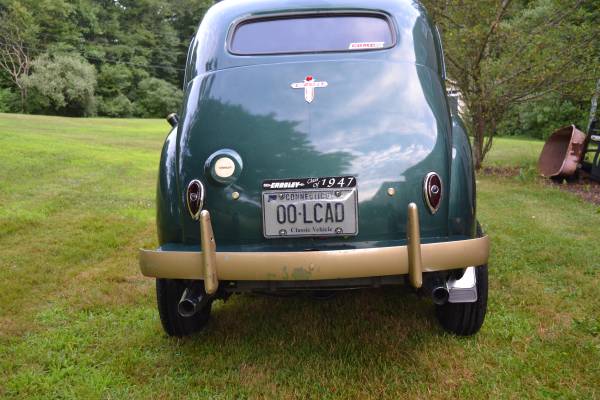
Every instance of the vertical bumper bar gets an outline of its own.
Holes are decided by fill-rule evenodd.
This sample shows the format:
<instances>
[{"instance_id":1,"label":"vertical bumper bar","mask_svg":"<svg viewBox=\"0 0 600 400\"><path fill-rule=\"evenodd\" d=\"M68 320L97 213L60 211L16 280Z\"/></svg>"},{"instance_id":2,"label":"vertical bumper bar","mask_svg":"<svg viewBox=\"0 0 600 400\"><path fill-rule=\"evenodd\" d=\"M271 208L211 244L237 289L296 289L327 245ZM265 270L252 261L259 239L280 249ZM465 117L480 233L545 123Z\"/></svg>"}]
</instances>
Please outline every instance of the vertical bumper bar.
<instances>
[{"instance_id":1,"label":"vertical bumper bar","mask_svg":"<svg viewBox=\"0 0 600 400\"><path fill-rule=\"evenodd\" d=\"M200 226L202 258L202 263L205 291L208 295L212 295L217 291L219 283L218 281L216 265L216 244L214 239L214 235L210 219L210 214L207 210L203 210L200 214Z\"/></svg>"},{"instance_id":2,"label":"vertical bumper bar","mask_svg":"<svg viewBox=\"0 0 600 400\"><path fill-rule=\"evenodd\" d=\"M423 282L422 275L421 241L420 240L420 227L419 222L418 209L415 203L410 203L408 206L408 221L407 238L408 244L407 249L408 253L409 275L409 280L411 285L416 288L420 288Z\"/></svg>"}]
</instances>

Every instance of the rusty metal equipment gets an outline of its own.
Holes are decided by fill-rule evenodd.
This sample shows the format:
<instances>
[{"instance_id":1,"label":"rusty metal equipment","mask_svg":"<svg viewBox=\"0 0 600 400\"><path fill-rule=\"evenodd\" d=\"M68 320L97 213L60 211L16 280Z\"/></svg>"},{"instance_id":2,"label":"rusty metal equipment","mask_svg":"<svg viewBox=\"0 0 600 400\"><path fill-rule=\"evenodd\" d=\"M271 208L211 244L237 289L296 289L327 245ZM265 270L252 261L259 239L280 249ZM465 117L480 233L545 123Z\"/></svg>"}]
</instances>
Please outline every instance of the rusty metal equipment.
<instances>
[{"instance_id":1,"label":"rusty metal equipment","mask_svg":"<svg viewBox=\"0 0 600 400\"><path fill-rule=\"evenodd\" d=\"M584 153L584 147L586 140L586 135L573 125L556 130L545 143L538 162L538 167L542 176L550 178L565 178L574 175L576 171Z\"/></svg>"},{"instance_id":2,"label":"rusty metal equipment","mask_svg":"<svg viewBox=\"0 0 600 400\"><path fill-rule=\"evenodd\" d=\"M545 144L539 158L538 167L542 176L550 178L568 178L576 175L579 170L587 172L590 178L600 182L600 122L597 117L598 101L600 97L600 79L597 80L595 92L591 101L590 115L587 130L587 135L579 130L573 125L562 128L554 132Z\"/></svg>"}]
</instances>

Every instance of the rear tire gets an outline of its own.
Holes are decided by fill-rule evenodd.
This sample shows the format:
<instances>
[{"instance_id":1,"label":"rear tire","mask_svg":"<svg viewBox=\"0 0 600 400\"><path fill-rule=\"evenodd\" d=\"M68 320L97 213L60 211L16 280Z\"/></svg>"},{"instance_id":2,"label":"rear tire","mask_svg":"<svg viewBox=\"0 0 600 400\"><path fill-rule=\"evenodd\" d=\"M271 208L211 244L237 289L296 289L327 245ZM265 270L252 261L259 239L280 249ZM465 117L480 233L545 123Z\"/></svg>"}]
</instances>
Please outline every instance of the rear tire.
<instances>
[{"instance_id":1,"label":"rear tire","mask_svg":"<svg viewBox=\"0 0 600 400\"><path fill-rule=\"evenodd\" d=\"M475 267L476 275L477 301L471 303L447 303L435 306L436 315L442 327L449 332L461 336L471 336L479 331L484 321L487 310L488 286L488 264ZM478 237L483 237L483 232L478 223L477 230Z\"/></svg>"},{"instance_id":2,"label":"rear tire","mask_svg":"<svg viewBox=\"0 0 600 400\"><path fill-rule=\"evenodd\" d=\"M178 304L186 287L186 281L170 279L156 279L156 289L158 308L161 323L165 332L170 336L183 337L197 332L203 329L206 325L210 316L212 303L211 302L191 317L182 317L178 312ZM201 282L196 284L202 284Z\"/></svg>"},{"instance_id":3,"label":"rear tire","mask_svg":"<svg viewBox=\"0 0 600 400\"><path fill-rule=\"evenodd\" d=\"M477 333L480 329L484 321L487 309L488 285L488 265L476 266L476 276L477 300L472 303L446 303L442 305L436 305L436 315L442 327L449 332L461 336L469 336Z\"/></svg>"}]
</instances>

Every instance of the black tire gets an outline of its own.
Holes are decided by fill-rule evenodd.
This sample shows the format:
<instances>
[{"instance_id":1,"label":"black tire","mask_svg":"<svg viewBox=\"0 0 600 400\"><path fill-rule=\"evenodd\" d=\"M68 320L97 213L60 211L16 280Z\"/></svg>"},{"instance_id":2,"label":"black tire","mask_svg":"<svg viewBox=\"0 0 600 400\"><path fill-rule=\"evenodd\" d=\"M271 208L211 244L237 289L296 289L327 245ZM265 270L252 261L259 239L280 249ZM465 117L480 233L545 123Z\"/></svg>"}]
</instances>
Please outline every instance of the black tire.
<instances>
[{"instance_id":1,"label":"black tire","mask_svg":"<svg viewBox=\"0 0 600 400\"><path fill-rule=\"evenodd\" d=\"M446 303L442 305L436 305L436 315L442 327L449 332L453 333L460 336L469 336L477 333L480 329L484 321L487 309L488 285L488 271L487 264L476 268L477 301L470 303Z\"/></svg>"},{"instance_id":2,"label":"black tire","mask_svg":"<svg viewBox=\"0 0 600 400\"><path fill-rule=\"evenodd\" d=\"M209 302L206 306L191 317L182 317L178 312L178 304L186 287L185 281L169 279L156 279L156 289L158 308L161 323L165 332L170 336L183 337L199 331L206 326L210 317L212 302Z\"/></svg>"},{"instance_id":3,"label":"black tire","mask_svg":"<svg viewBox=\"0 0 600 400\"><path fill-rule=\"evenodd\" d=\"M470 336L478 332L483 324L487 309L488 287L488 269L487 264L475 268L476 274L477 301L470 303L446 303L442 305L436 305L436 315L442 327L449 332L461 336ZM481 237L483 233L478 223L478 236Z\"/></svg>"}]
</instances>

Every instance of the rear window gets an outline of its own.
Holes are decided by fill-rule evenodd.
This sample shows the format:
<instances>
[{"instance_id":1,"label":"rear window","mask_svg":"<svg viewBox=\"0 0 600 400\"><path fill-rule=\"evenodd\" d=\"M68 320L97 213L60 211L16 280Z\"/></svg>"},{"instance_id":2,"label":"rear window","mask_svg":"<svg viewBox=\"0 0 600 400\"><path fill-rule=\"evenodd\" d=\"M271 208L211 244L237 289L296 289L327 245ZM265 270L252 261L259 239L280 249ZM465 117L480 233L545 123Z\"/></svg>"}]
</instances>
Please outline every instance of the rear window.
<instances>
[{"instance_id":1,"label":"rear window","mask_svg":"<svg viewBox=\"0 0 600 400\"><path fill-rule=\"evenodd\" d=\"M349 51L361 51L386 48L392 46L394 39L389 22L385 17L377 15L321 15L311 16L260 19L243 22L237 26L231 39L230 48L232 53L245 55L276 54L318 52Z\"/></svg>"}]
</instances>

